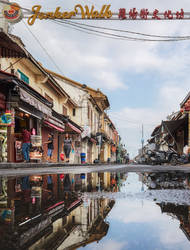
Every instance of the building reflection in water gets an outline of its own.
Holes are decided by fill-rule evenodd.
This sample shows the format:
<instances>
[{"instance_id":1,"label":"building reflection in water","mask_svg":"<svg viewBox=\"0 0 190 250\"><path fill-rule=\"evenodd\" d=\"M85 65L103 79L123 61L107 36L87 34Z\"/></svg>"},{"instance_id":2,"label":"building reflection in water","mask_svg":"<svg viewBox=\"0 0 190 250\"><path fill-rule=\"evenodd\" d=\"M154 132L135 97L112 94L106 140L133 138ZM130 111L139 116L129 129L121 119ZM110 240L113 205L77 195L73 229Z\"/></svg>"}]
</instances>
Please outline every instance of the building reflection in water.
<instances>
[{"instance_id":1,"label":"building reflection in water","mask_svg":"<svg viewBox=\"0 0 190 250\"><path fill-rule=\"evenodd\" d=\"M121 178L120 174L102 173L91 173L87 174L73 174L43 175L11 177L0 177L0 230L1 236L0 243L1 249L62 249L66 248L73 249L90 243L94 241L98 241L106 235L110 225L104 220L114 205L116 201L106 198L99 198L91 200L87 198L82 200L82 193L86 191L91 192L99 190L118 192L121 185Z\"/></svg>"},{"instance_id":2,"label":"building reflection in water","mask_svg":"<svg viewBox=\"0 0 190 250\"><path fill-rule=\"evenodd\" d=\"M157 189L155 190L164 189L176 189L176 193L179 189L181 190L190 189L190 174L186 174L181 172L177 172L175 173L159 173L141 174L141 178L143 181L143 183L147 185L149 189ZM180 223L180 228L183 232L189 241L190 239L190 205L180 205L172 203L162 202L160 203L156 203L160 208L162 213L165 213L173 218L178 220Z\"/></svg>"}]
</instances>

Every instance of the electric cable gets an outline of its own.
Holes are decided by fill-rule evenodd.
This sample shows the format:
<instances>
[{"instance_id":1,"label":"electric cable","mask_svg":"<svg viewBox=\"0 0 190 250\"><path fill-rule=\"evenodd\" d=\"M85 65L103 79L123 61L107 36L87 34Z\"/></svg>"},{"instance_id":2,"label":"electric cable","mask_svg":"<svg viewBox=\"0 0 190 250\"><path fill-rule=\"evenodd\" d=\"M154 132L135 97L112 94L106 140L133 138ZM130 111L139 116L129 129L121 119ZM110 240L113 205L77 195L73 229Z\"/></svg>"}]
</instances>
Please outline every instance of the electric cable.
<instances>
[{"instance_id":1,"label":"electric cable","mask_svg":"<svg viewBox=\"0 0 190 250\"><path fill-rule=\"evenodd\" d=\"M179 39L184 38L190 38L190 36L169 36L159 35L149 34L137 32L127 30L117 29L110 28L99 26L91 25L77 22L77 24L82 26L89 27L97 29L107 30L112 31L126 33L138 35L151 37L164 38L178 39L179 37ZM66 22L75 24L75 22L69 20L69 21L65 19Z\"/></svg>"},{"instance_id":2,"label":"electric cable","mask_svg":"<svg viewBox=\"0 0 190 250\"><path fill-rule=\"evenodd\" d=\"M20 58L17 60L8 67L2 71L6 72L9 68L10 68L24 58Z\"/></svg>"},{"instance_id":3,"label":"electric cable","mask_svg":"<svg viewBox=\"0 0 190 250\"><path fill-rule=\"evenodd\" d=\"M57 23L63 23L71 26L76 27L80 29L85 30L96 33L98 34L111 36L111 38L114 37L121 39L120 38L133 41L152 42L173 42L185 40L190 40L190 37L174 39L150 39L140 38L132 37L121 35L116 34L102 31L98 31L93 29L87 28L85 28L79 25L72 23L70 23L66 21L54 20L50 20Z\"/></svg>"},{"instance_id":4,"label":"electric cable","mask_svg":"<svg viewBox=\"0 0 190 250\"><path fill-rule=\"evenodd\" d=\"M27 29L33 37L37 42L39 45L43 50L49 58L50 60L61 74L64 75L62 71L56 63L51 56L44 47L39 40L28 27L24 21L22 19L22 21Z\"/></svg>"}]
</instances>

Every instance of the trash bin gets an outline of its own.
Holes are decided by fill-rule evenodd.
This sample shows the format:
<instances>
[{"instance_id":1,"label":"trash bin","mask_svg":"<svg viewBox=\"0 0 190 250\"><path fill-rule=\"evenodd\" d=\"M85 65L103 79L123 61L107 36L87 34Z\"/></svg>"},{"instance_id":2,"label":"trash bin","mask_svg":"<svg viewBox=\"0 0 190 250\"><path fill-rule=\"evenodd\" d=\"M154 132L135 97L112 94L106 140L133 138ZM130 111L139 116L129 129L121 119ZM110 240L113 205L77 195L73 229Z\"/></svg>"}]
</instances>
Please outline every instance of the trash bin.
<instances>
[{"instance_id":1,"label":"trash bin","mask_svg":"<svg viewBox=\"0 0 190 250\"><path fill-rule=\"evenodd\" d=\"M86 153L82 153L80 154L81 156L81 162L83 165L86 161Z\"/></svg>"}]
</instances>

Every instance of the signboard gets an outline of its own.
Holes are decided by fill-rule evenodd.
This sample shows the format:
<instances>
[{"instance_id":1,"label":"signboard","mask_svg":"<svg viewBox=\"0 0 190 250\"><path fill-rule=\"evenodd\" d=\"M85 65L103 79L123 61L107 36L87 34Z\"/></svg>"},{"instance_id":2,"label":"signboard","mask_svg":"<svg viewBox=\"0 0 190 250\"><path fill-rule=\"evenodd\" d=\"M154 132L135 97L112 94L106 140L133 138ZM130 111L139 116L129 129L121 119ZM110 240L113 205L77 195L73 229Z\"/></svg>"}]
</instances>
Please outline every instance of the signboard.
<instances>
[{"instance_id":1,"label":"signboard","mask_svg":"<svg viewBox=\"0 0 190 250\"><path fill-rule=\"evenodd\" d=\"M90 19L94 20L94 19L98 20L102 19L107 20L170 20L174 19L177 20L186 19L190 19L189 12L185 12L182 8L175 11L168 9L161 12L157 9L149 10L145 8L138 10L135 7L127 10L126 8L120 8L117 12L111 11L111 4L104 4L100 9L96 9L94 5L90 6L87 5L83 6L80 4L76 4L72 10L62 11L60 5L53 10L47 11L49 12L44 12L41 5L34 5L31 10L32 14L28 18L28 24L33 25L37 19L42 20L48 20L48 19L52 20L59 19L57 20L66 19L85 19L89 20ZM17 3L6 3L3 9L2 13L4 17L8 22L12 23L16 23L20 21L23 16L21 8Z\"/></svg>"},{"instance_id":2,"label":"signboard","mask_svg":"<svg viewBox=\"0 0 190 250\"><path fill-rule=\"evenodd\" d=\"M28 19L28 24L33 25L37 19L42 20L52 19L50 20L60 19L58 20L65 19L90 19L95 20L93 19L115 20L170 20L174 19L177 20L186 19L190 19L188 11L186 14L182 8L174 12L171 10L166 10L161 13L158 9L154 9L150 11L146 8L138 10L134 8L127 10L125 8L121 8L116 12L110 11L111 5L103 5L98 11L93 4L90 8L87 4L84 7L80 4L75 5L73 10L69 11L61 11L61 7L57 7L55 10L47 12L41 12L42 6L40 5L36 5L31 8L33 13Z\"/></svg>"},{"instance_id":3,"label":"signboard","mask_svg":"<svg viewBox=\"0 0 190 250\"><path fill-rule=\"evenodd\" d=\"M83 132L81 133L81 137L84 138L88 136L89 138L91 134L91 128L88 126L84 126L83 128Z\"/></svg>"},{"instance_id":4,"label":"signboard","mask_svg":"<svg viewBox=\"0 0 190 250\"><path fill-rule=\"evenodd\" d=\"M15 141L15 156L16 160L15 158L16 162L21 162L23 160L22 147L22 141Z\"/></svg>"},{"instance_id":5,"label":"signboard","mask_svg":"<svg viewBox=\"0 0 190 250\"><path fill-rule=\"evenodd\" d=\"M3 9L2 8L2 13L4 17L8 22L12 23L16 23L20 21L21 21L21 20L23 16L22 11L20 7L17 3L10 3L6 5L5 5Z\"/></svg>"}]
</instances>

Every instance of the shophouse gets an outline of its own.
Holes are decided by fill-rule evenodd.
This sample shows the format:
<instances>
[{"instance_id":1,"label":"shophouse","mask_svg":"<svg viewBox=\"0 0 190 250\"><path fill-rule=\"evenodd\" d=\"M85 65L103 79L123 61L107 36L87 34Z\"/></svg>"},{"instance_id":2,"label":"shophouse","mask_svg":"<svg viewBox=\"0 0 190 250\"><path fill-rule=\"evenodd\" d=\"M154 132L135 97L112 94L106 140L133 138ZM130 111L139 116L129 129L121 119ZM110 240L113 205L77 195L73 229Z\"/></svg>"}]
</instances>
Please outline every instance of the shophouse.
<instances>
[{"instance_id":1,"label":"shophouse","mask_svg":"<svg viewBox=\"0 0 190 250\"><path fill-rule=\"evenodd\" d=\"M7 104L6 109L14 116L12 124L9 129L9 133L11 138L8 142L8 151L14 155L8 157L10 161L22 161L21 148L21 131L24 127L32 131L34 147L33 153L31 153L31 159L37 160L42 159L42 149L43 143L47 141L48 133L52 133L54 136L54 142L53 161L57 161L62 150L62 145L63 135L67 126L72 131L76 132L80 135L82 129L71 120L64 112L63 105L67 106L68 110L73 110L76 105L74 101L70 97L63 89L43 68L27 51L19 38L15 36L6 34L1 30L0 48L1 46L1 55L0 62L3 73L9 74L9 81L12 81L14 86L11 89L15 92L10 94L11 98ZM47 146L43 146L44 156L46 156ZM1 95L1 100L6 98L2 93ZM8 90L10 89L7 84L4 84ZM1 111L5 104L4 105L2 100ZM1 141L2 145L6 139L2 139ZM7 158L1 155L1 158ZM1 80L1 86L3 83Z\"/></svg>"},{"instance_id":2,"label":"shophouse","mask_svg":"<svg viewBox=\"0 0 190 250\"><path fill-rule=\"evenodd\" d=\"M77 151L86 155L86 162L91 163L97 160L104 162L110 161L115 162L116 160L116 148L118 144L118 134L115 127L113 123L108 116L104 111L110 106L107 96L102 93L99 89L96 90L87 86L87 85L79 83L49 70L46 71L52 75L55 79L66 91L72 98L77 105L70 114L67 110L64 112L69 113L69 115L72 119L83 128L81 148Z\"/></svg>"},{"instance_id":3,"label":"shophouse","mask_svg":"<svg viewBox=\"0 0 190 250\"><path fill-rule=\"evenodd\" d=\"M83 84L81 84L51 71L47 70L48 73L51 74L60 85L72 98L76 104L71 113L65 107L65 111L73 121L80 125L84 129L81 135L82 139L80 144L80 140L76 146L74 147L78 150L76 151L78 158L82 152L85 156L85 162L89 163L93 163L97 159L99 158L100 150L97 144L98 144L97 136L100 129L101 119L102 110L98 104L94 95L91 95L90 88Z\"/></svg>"}]
</instances>

